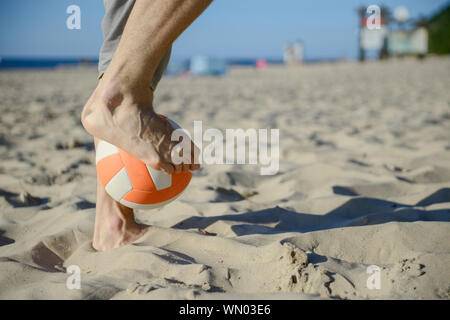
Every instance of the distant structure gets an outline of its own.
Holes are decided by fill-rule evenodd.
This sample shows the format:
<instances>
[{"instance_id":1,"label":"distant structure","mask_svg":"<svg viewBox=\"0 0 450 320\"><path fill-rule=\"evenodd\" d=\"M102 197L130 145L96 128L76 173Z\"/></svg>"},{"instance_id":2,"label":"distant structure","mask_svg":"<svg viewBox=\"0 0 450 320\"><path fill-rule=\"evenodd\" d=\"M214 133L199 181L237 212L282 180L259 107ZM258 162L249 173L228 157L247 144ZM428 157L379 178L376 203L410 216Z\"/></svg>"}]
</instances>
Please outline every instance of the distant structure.
<instances>
[{"instance_id":1,"label":"distant structure","mask_svg":"<svg viewBox=\"0 0 450 320\"><path fill-rule=\"evenodd\" d=\"M292 44L289 43L285 45L283 56L284 63L290 65L298 64L302 64L303 62L303 46L302 42L299 40Z\"/></svg>"},{"instance_id":2,"label":"distant structure","mask_svg":"<svg viewBox=\"0 0 450 320\"><path fill-rule=\"evenodd\" d=\"M428 51L428 33L427 29L423 27L420 27L412 31L406 30L399 30L391 31L388 36L388 51L390 56L395 56L416 55L422 57L426 55Z\"/></svg>"},{"instance_id":3,"label":"distant structure","mask_svg":"<svg viewBox=\"0 0 450 320\"><path fill-rule=\"evenodd\" d=\"M391 30L388 35L388 51L390 56L416 55L422 57L426 55L428 51L428 31L425 26L425 24L420 20L414 22L409 16L409 13L406 7L401 6L394 9L394 20L397 25L397 30ZM408 28L407 22L412 22L414 26Z\"/></svg>"},{"instance_id":4,"label":"distant structure","mask_svg":"<svg viewBox=\"0 0 450 320\"><path fill-rule=\"evenodd\" d=\"M205 76L210 75L215 76L219 76L226 75L228 71L228 64L226 59L220 58L216 58L200 55L195 55L188 59L171 59L166 69L165 74L168 75L186 75Z\"/></svg>"},{"instance_id":5,"label":"distant structure","mask_svg":"<svg viewBox=\"0 0 450 320\"><path fill-rule=\"evenodd\" d=\"M190 60L189 68L189 72L194 75L223 75L227 74L227 63L225 59L217 58L213 58L205 56L193 56Z\"/></svg>"},{"instance_id":6,"label":"distant structure","mask_svg":"<svg viewBox=\"0 0 450 320\"><path fill-rule=\"evenodd\" d=\"M414 56L422 57L426 55L428 51L428 31L422 19L414 20L410 18L407 8L402 6L395 9L392 17L388 8L384 7L370 6L369 8L361 7L356 10L360 16L359 33L359 60L363 62L366 58L366 50L373 50L378 52L378 58L383 59L394 56L416 55Z\"/></svg>"},{"instance_id":7,"label":"distant structure","mask_svg":"<svg viewBox=\"0 0 450 320\"><path fill-rule=\"evenodd\" d=\"M380 16L375 21L372 17L368 16L368 7L360 7L357 11L360 17L359 24L359 61L365 61L366 57L366 50L375 50L379 52L379 58L381 59L386 57L387 47L386 38L388 30L386 29L389 22L389 11L386 7L376 8L379 12L372 13ZM372 25L374 22L378 25Z\"/></svg>"}]
</instances>

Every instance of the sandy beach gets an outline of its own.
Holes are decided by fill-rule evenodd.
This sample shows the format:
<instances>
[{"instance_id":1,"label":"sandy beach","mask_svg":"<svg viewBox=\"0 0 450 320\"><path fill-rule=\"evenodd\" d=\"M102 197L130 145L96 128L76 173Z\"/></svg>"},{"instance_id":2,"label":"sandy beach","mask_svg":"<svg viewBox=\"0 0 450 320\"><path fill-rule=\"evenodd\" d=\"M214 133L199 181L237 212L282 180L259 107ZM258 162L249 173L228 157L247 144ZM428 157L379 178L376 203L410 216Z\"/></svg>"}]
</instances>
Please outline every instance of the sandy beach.
<instances>
[{"instance_id":1,"label":"sandy beach","mask_svg":"<svg viewBox=\"0 0 450 320\"><path fill-rule=\"evenodd\" d=\"M105 252L96 252L91 247L95 213L96 172L92 137L81 126L79 113L96 84L96 69L88 67L39 70L0 71L0 299L387 299L450 299L450 89L450 58L431 58L423 60L408 59L360 64L355 62L324 63L294 67L270 66L266 69L234 68L224 77L163 77L155 96L155 108L191 132L194 120L203 120L203 130L210 128L276 128L280 130L280 171L274 175L260 176L258 165L205 165L195 173L189 187L179 199L159 210L137 211L137 220L152 226L144 237L131 245ZM67 289L68 267L74 265L81 269L81 288ZM379 287L368 286L368 279L378 271Z\"/></svg>"}]
</instances>

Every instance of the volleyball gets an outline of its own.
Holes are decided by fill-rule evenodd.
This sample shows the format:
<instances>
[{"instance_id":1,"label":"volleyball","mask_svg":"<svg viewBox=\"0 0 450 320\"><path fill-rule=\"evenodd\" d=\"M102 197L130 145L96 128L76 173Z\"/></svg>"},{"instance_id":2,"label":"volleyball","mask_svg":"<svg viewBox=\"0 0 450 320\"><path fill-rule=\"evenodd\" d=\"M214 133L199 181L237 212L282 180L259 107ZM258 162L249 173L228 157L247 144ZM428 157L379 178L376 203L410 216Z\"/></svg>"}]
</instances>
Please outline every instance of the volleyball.
<instances>
[{"instance_id":1,"label":"volleyball","mask_svg":"<svg viewBox=\"0 0 450 320\"><path fill-rule=\"evenodd\" d=\"M192 173L188 172L174 173L170 174L153 168L136 158L106 141L100 140L96 149L96 164L97 172L100 183L104 186L107 193L114 199L125 206L135 209L152 209L164 206L177 198L187 187L192 177ZM174 129L180 128L178 125L168 118L160 116L170 122Z\"/></svg>"}]
</instances>

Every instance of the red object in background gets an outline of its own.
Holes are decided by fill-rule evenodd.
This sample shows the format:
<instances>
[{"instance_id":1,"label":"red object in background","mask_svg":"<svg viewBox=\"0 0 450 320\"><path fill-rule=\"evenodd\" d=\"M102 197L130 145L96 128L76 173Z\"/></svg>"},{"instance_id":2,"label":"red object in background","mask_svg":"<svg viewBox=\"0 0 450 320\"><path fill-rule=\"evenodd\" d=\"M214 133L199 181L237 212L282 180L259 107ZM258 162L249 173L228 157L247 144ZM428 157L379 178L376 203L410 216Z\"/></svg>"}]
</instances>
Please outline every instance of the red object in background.
<instances>
[{"instance_id":1,"label":"red object in background","mask_svg":"<svg viewBox=\"0 0 450 320\"><path fill-rule=\"evenodd\" d=\"M361 25L365 27L367 26L368 17L367 19L367 17L363 17L362 19L361 17ZM380 25L385 25L386 23L381 17L380 20Z\"/></svg>"},{"instance_id":2,"label":"red object in background","mask_svg":"<svg viewBox=\"0 0 450 320\"><path fill-rule=\"evenodd\" d=\"M267 67L267 63L266 60L262 59L259 59L255 62L257 63L255 64L257 69L263 69Z\"/></svg>"}]
</instances>

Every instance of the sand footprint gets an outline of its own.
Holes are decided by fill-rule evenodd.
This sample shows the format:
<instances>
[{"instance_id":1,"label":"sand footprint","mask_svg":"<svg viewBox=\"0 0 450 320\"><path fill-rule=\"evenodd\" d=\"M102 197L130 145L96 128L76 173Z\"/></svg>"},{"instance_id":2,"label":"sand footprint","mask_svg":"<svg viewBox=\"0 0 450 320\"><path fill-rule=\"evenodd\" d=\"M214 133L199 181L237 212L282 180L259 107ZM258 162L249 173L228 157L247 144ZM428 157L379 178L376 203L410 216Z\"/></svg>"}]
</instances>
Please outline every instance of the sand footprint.
<instances>
[{"instance_id":1,"label":"sand footprint","mask_svg":"<svg viewBox=\"0 0 450 320\"><path fill-rule=\"evenodd\" d=\"M161 288L161 286L154 284L142 284L138 282L137 282L130 284L126 290L127 293L130 294L138 294L140 295L149 293L151 291Z\"/></svg>"},{"instance_id":2,"label":"sand footprint","mask_svg":"<svg viewBox=\"0 0 450 320\"><path fill-rule=\"evenodd\" d=\"M54 235L48 236L42 240L32 248L30 253L32 261L37 265L51 272L66 272L64 265L64 263L80 245L88 239L87 236L73 230L68 230Z\"/></svg>"}]
</instances>

